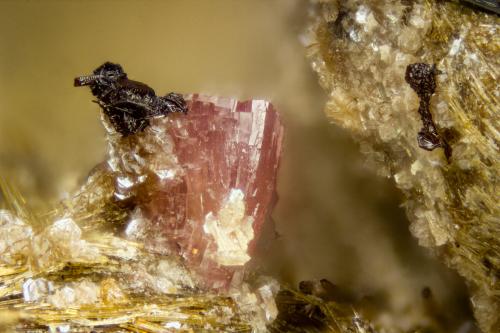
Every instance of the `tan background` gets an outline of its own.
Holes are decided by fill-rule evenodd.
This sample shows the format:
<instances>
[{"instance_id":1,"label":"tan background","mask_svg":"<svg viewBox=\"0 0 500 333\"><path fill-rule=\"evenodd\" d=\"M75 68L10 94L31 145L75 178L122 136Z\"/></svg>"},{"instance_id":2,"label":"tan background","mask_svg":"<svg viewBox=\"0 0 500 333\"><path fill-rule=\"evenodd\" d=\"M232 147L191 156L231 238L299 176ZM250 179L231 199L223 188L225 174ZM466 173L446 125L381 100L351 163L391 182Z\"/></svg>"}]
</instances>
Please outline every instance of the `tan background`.
<instances>
[{"instance_id":1,"label":"tan background","mask_svg":"<svg viewBox=\"0 0 500 333\"><path fill-rule=\"evenodd\" d=\"M325 277L360 294L386 295L390 306L403 312L420 300L420 290L429 285L439 301L452 303L446 312L461 311L466 307L464 288L454 274L439 264L410 236L403 210L399 206L402 201L390 180L379 178L364 168L358 148L347 133L328 124L322 112L325 97L308 65L298 37L307 18L307 6L302 2L288 0L270 1L247 0L170 1L25 1L0 1L0 174L15 182L34 203L36 197L54 200L76 187L88 171L105 156L104 133L99 121L97 105L92 103L89 90L72 88L72 80L76 75L87 74L107 59L122 64L131 78L145 82L162 94L169 92L202 92L246 98L257 97L271 99L283 114L287 130L286 145L279 183L280 202L274 213L274 219L281 237L270 245L260 265L262 270L294 284L301 280Z\"/></svg>"}]
</instances>

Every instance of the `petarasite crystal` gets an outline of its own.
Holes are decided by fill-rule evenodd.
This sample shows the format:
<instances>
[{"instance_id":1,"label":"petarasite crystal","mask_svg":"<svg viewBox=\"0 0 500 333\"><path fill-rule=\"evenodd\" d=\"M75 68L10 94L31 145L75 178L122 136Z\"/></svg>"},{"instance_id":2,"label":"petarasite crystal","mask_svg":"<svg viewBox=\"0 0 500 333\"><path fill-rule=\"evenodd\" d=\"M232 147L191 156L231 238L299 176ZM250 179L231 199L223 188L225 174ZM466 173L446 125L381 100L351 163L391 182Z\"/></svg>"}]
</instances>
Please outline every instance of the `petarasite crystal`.
<instances>
[{"instance_id":1,"label":"petarasite crystal","mask_svg":"<svg viewBox=\"0 0 500 333\"><path fill-rule=\"evenodd\" d=\"M275 202L276 177L281 153L283 130L278 114L270 103L262 100L254 100L242 102L230 98L196 95L185 96L189 110L187 115L172 115L162 118L151 119L149 127L133 136L122 136L109 126L110 157L107 163L115 178L115 200L134 206L134 212L126 228L127 235L132 238L143 239L150 248L160 252L178 253L201 279L204 286L217 289L228 287L235 271L239 270L249 261L260 231Z\"/></svg>"},{"instance_id":2,"label":"petarasite crystal","mask_svg":"<svg viewBox=\"0 0 500 333\"><path fill-rule=\"evenodd\" d=\"M247 263L260 230L274 203L276 179L280 156L283 130L277 113L269 102L258 100L242 102L232 99L211 96L168 94L164 97L157 97L153 89L142 83L130 80L120 65L107 62L95 70L93 75L75 78L75 86L89 85L103 111L102 120L108 132L109 158L102 172L115 182L114 200L117 205L134 211L126 228L126 236L144 240L151 249L178 254L199 274L205 286L213 288L227 288L235 270Z\"/></svg>"}]
</instances>

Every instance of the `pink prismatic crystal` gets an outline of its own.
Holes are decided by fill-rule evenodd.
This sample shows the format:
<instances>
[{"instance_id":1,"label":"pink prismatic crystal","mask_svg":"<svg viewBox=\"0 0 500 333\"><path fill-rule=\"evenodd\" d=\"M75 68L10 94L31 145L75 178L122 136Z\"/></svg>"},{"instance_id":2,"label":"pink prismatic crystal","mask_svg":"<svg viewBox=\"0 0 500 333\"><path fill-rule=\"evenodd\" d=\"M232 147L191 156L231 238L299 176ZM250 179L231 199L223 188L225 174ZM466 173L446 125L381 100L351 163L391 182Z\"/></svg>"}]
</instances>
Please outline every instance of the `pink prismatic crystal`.
<instances>
[{"instance_id":1,"label":"pink prismatic crystal","mask_svg":"<svg viewBox=\"0 0 500 333\"><path fill-rule=\"evenodd\" d=\"M138 190L137 196L142 198L138 205L141 216L160 235L171 251L180 254L192 270L197 273L204 286L217 289L227 287L236 271L241 269L250 258L261 230L274 205L276 180L282 145L283 129L278 114L270 103L262 100L254 100L242 102L233 99L189 94L186 98L190 109L187 115L172 115L155 121L138 140L136 152L147 162L149 171L133 175L133 170L123 177L126 185L142 180L142 190ZM164 160L151 157L159 142L170 157ZM120 185L116 191L120 196Z\"/></svg>"}]
</instances>

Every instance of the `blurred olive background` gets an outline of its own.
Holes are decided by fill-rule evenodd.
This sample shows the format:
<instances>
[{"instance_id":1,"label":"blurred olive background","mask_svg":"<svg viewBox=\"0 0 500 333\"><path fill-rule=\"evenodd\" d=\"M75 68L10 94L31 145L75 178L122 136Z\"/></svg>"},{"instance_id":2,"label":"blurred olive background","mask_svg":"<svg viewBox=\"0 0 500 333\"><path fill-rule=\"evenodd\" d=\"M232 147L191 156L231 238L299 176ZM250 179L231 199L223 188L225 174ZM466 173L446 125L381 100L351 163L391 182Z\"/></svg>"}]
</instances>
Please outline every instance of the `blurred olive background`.
<instances>
[{"instance_id":1,"label":"blurred olive background","mask_svg":"<svg viewBox=\"0 0 500 333\"><path fill-rule=\"evenodd\" d=\"M176 1L8 1L2 0L0 8L0 174L16 184L33 204L40 198L45 202L54 202L78 187L91 168L105 157L104 132L100 124L98 106L94 104L89 90L72 86L73 77L90 72L106 60L121 63L131 78L147 83L161 94L172 91L184 93L199 92L244 98L269 98L282 113L287 131L285 151L279 181L279 203L273 215L279 237L268 245L259 265L262 271L294 284L306 279L326 278L361 295L380 295L394 311L406 311L420 302L421 289L428 285L449 316L466 311L467 304L465 290L457 276L439 263L411 237L404 211L399 206L403 201L391 180L380 178L365 168L358 147L346 132L329 124L321 111L326 98L307 62L299 37L306 24L308 10L306 1L213 0L207 1L180 0Z\"/></svg>"}]
</instances>

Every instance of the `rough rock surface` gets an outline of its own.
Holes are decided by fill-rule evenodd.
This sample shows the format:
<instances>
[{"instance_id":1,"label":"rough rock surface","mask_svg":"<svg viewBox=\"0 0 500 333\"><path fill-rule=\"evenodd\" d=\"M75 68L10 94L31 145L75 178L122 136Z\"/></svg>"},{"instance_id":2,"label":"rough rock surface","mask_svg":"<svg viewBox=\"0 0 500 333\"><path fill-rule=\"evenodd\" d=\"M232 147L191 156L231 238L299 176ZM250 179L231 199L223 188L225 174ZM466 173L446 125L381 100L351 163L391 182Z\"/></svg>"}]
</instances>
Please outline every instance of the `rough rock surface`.
<instances>
[{"instance_id":1,"label":"rough rock surface","mask_svg":"<svg viewBox=\"0 0 500 333\"><path fill-rule=\"evenodd\" d=\"M476 318L483 332L494 332L500 330L500 283L500 211L497 202L499 187L498 141L500 137L498 121L500 92L498 82L500 59L499 17L473 9L453 1L359 0L331 1L317 1L317 11L310 31L305 38L312 65L319 75L320 82L330 95L325 110L331 121L349 130L360 143L361 150L366 154L368 163L379 171L381 175L393 178L406 197L405 205L413 233L422 245L432 248L450 266L457 270L468 282ZM440 137L450 146L451 155L448 161L442 148L429 151L420 148L416 139L422 124L418 113L419 97L405 80L406 67L415 63L436 64L436 90L430 98L430 109Z\"/></svg>"}]
</instances>

